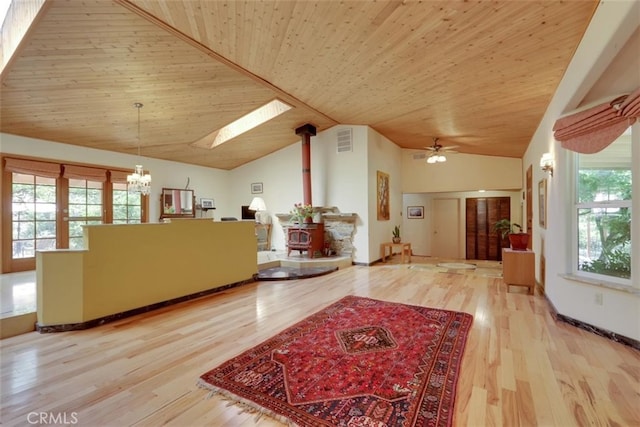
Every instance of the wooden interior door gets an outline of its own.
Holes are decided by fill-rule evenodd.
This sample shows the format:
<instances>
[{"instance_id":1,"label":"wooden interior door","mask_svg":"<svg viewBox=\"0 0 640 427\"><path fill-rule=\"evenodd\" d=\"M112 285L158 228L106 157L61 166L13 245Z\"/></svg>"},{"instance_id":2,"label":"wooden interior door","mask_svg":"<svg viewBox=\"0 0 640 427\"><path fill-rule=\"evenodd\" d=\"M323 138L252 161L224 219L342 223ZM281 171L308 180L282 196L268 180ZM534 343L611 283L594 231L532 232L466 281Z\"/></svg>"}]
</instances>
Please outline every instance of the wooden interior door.
<instances>
[{"instance_id":1,"label":"wooden interior door","mask_svg":"<svg viewBox=\"0 0 640 427\"><path fill-rule=\"evenodd\" d=\"M500 235L493 228L493 224L503 218L510 218L510 197L497 197L495 198L470 198L466 199L466 216L465 220L466 224L466 259L489 260L502 260L502 247L507 247L508 243L503 242Z\"/></svg>"},{"instance_id":2,"label":"wooden interior door","mask_svg":"<svg viewBox=\"0 0 640 427\"><path fill-rule=\"evenodd\" d=\"M441 258L460 259L459 240L459 230L460 226L459 221L460 216L459 209L460 204L458 198L438 198L433 200L433 221L434 227L433 236L432 255Z\"/></svg>"},{"instance_id":3,"label":"wooden interior door","mask_svg":"<svg viewBox=\"0 0 640 427\"><path fill-rule=\"evenodd\" d=\"M527 168L526 175L526 232L531 236L532 231L533 217L533 205L532 201L533 197L532 182L532 164ZM528 243L528 249L532 249L532 239L530 236Z\"/></svg>"}]
</instances>

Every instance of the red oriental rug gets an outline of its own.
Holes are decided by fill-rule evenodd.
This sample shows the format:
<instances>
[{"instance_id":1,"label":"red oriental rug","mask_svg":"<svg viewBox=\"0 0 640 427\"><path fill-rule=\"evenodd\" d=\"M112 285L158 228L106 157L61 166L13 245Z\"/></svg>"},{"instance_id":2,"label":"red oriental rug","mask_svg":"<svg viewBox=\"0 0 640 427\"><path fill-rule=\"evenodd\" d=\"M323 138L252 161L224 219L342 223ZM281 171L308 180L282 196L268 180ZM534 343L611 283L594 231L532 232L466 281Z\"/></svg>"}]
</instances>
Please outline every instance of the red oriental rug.
<instances>
[{"instance_id":1,"label":"red oriental rug","mask_svg":"<svg viewBox=\"0 0 640 427\"><path fill-rule=\"evenodd\" d=\"M387 426L451 426L457 379L465 343L473 318L466 313L388 302L353 296L347 296L201 376L198 385L221 394L262 414L267 414L283 422L300 426L382 427Z\"/></svg>"}]
</instances>

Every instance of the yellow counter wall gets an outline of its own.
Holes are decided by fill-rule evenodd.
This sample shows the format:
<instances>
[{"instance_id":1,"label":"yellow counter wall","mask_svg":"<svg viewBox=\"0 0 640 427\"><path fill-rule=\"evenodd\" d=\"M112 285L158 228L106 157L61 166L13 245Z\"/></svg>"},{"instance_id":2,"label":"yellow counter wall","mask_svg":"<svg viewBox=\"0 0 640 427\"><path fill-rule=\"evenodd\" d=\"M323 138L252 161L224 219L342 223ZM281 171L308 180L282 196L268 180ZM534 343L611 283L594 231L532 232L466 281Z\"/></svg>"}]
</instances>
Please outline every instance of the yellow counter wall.
<instances>
[{"instance_id":1,"label":"yellow counter wall","mask_svg":"<svg viewBox=\"0 0 640 427\"><path fill-rule=\"evenodd\" d=\"M79 323L227 285L252 279L257 270L256 240L253 222L214 222L209 219L189 219L156 224L102 225L84 226L85 250L77 251L58 250L38 252L36 261L38 298L38 323L42 326Z\"/></svg>"}]
</instances>

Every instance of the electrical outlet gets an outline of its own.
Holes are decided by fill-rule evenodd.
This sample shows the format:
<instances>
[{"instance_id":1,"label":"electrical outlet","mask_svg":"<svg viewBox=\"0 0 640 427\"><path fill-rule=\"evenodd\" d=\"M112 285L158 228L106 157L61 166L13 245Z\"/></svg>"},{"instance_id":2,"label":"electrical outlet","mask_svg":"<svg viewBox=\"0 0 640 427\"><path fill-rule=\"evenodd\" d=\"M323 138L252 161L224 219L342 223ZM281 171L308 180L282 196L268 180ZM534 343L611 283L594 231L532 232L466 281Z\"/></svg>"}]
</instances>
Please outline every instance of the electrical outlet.
<instances>
[{"instance_id":1,"label":"electrical outlet","mask_svg":"<svg viewBox=\"0 0 640 427\"><path fill-rule=\"evenodd\" d=\"M596 292L594 296L594 301L596 305L602 306L603 304L603 294L599 292Z\"/></svg>"}]
</instances>

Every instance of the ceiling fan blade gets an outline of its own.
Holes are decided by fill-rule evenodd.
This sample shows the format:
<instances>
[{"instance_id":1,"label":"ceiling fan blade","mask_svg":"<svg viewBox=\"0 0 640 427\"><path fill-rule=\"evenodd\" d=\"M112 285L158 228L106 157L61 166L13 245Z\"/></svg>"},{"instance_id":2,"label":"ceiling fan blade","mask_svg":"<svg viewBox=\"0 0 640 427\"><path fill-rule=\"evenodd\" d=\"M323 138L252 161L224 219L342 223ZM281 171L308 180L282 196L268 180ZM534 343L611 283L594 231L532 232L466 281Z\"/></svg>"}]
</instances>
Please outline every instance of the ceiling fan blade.
<instances>
[{"instance_id":1,"label":"ceiling fan blade","mask_svg":"<svg viewBox=\"0 0 640 427\"><path fill-rule=\"evenodd\" d=\"M450 150L454 150L460 147L457 145L453 145L451 146L443 146L441 149L441 150L450 152Z\"/></svg>"}]
</instances>

